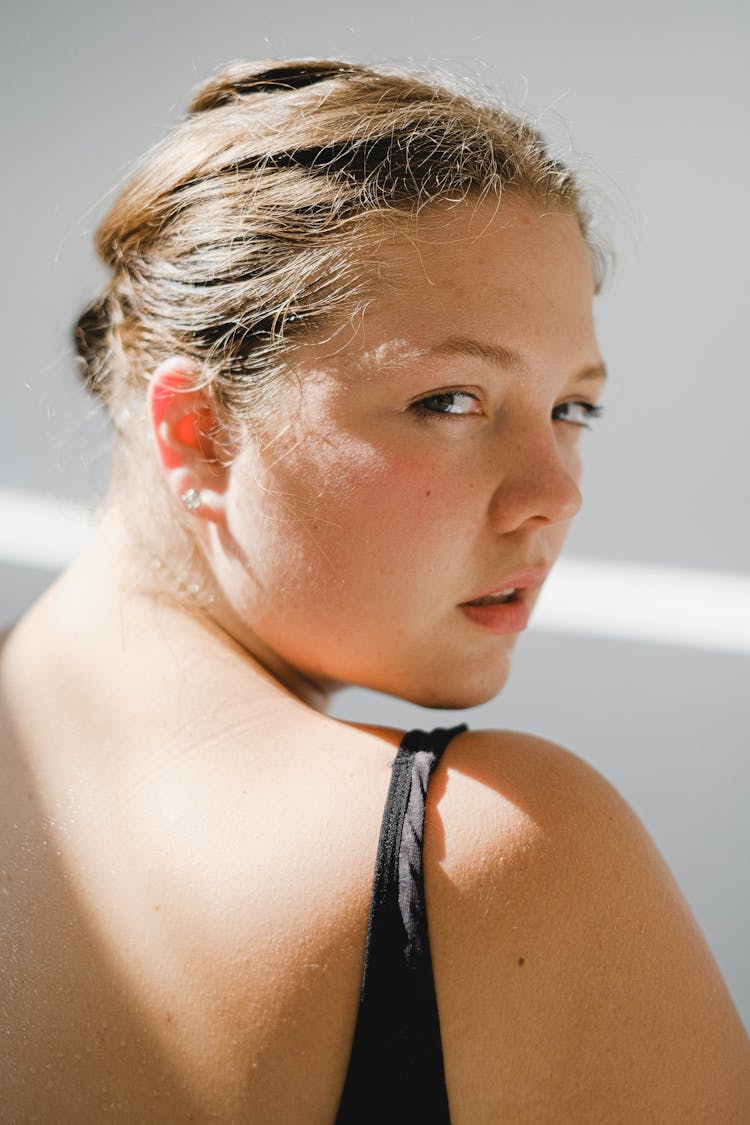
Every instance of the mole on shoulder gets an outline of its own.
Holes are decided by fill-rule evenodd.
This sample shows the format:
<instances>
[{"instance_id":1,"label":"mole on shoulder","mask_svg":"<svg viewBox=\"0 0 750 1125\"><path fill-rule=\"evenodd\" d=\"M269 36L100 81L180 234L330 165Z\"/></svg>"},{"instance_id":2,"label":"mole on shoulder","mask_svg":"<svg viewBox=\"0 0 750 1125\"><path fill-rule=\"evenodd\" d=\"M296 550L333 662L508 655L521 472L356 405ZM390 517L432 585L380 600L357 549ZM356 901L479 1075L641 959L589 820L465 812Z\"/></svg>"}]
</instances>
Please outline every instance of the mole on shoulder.
<instances>
[{"instance_id":1,"label":"mole on shoulder","mask_svg":"<svg viewBox=\"0 0 750 1125\"><path fill-rule=\"evenodd\" d=\"M519 967L524 965L525 963L525 958L521 955L518 959L517 963Z\"/></svg>"}]
</instances>

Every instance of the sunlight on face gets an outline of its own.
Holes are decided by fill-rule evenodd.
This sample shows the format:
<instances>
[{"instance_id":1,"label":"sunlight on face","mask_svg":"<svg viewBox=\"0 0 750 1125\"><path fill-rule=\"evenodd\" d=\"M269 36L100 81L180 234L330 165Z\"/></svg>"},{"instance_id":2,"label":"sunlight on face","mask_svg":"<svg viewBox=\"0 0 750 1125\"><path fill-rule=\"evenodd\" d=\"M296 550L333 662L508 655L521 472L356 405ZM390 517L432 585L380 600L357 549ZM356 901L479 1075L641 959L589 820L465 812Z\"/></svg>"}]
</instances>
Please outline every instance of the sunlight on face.
<instances>
[{"instance_id":1,"label":"sunlight on face","mask_svg":"<svg viewBox=\"0 0 750 1125\"><path fill-rule=\"evenodd\" d=\"M408 238L402 234L383 250L383 289L355 327L348 326L324 344L299 350L296 366L300 389L291 383L280 396L277 431L267 443L249 445L232 466L229 503L230 548L215 553L212 564L231 611L230 630L283 679L290 668L322 688L354 683L429 706L472 706L493 697L507 679L511 654L543 579L561 549L571 519L579 509L579 439L593 411L604 375L592 320L593 281L588 252L574 217L506 198L499 209L487 204L435 209Z\"/></svg>"}]
</instances>

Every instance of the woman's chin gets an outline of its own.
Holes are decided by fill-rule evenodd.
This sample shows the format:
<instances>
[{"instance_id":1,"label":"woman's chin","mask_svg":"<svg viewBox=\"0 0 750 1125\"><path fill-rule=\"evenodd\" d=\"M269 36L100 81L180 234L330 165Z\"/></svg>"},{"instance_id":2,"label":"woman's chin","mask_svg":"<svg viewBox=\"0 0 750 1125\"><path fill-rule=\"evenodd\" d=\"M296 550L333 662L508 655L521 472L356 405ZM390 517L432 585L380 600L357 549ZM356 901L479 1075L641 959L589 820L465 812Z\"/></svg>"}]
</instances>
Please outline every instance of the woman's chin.
<instances>
[{"instance_id":1,"label":"woman's chin","mask_svg":"<svg viewBox=\"0 0 750 1125\"><path fill-rule=\"evenodd\" d=\"M473 708L488 702L497 696L506 685L510 672L510 660L494 667L482 669L481 673L467 674L463 676L447 676L444 684L434 680L427 686L413 685L411 690L403 690L392 693L405 700L419 706L432 709L457 710Z\"/></svg>"}]
</instances>

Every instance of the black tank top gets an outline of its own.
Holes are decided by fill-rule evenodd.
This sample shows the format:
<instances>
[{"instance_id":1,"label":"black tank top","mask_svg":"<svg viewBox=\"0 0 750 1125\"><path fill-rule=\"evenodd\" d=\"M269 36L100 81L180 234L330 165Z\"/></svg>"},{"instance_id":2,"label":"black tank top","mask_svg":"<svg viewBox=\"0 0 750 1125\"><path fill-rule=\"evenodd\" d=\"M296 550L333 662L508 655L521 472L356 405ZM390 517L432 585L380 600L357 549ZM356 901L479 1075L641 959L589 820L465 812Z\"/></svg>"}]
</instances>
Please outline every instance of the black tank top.
<instances>
[{"instance_id":1,"label":"black tank top","mask_svg":"<svg viewBox=\"0 0 750 1125\"><path fill-rule=\"evenodd\" d=\"M379 840L367 934L359 1009L346 1081L335 1125L420 1125L450 1125L438 1017L425 909L422 857L425 798L430 775L452 737L467 729L464 723L453 728L408 732L403 738L394 762Z\"/></svg>"}]
</instances>

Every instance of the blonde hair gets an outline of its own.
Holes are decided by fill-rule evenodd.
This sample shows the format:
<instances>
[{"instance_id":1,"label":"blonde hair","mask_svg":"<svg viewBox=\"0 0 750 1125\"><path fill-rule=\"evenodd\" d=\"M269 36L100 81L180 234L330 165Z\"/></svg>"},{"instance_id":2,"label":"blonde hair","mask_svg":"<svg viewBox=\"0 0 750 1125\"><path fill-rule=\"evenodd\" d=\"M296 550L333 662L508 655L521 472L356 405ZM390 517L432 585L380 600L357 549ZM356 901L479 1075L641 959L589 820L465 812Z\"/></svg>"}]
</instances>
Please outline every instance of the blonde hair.
<instances>
[{"instance_id":1,"label":"blonde hair","mask_svg":"<svg viewBox=\"0 0 750 1125\"><path fill-rule=\"evenodd\" d=\"M236 62L206 82L194 96L185 121L156 146L100 224L94 240L99 257L112 270L107 290L86 308L73 329L83 382L107 404L118 432L115 467L120 477L145 433L145 390L151 373L170 354L192 358L219 422L230 433L239 434L273 393L274 382L285 375L291 350L328 326L347 322L376 285L372 236L384 223L413 219L426 205L496 198L504 191L575 214L590 250L597 288L606 269L607 251L592 234L590 214L572 171L550 156L538 131L482 92L469 92L432 75L327 60Z\"/></svg>"}]
</instances>

